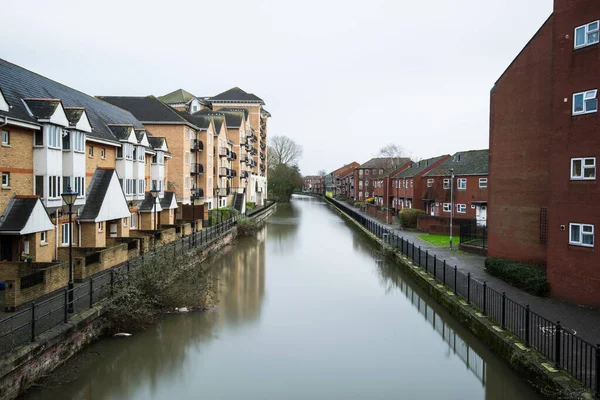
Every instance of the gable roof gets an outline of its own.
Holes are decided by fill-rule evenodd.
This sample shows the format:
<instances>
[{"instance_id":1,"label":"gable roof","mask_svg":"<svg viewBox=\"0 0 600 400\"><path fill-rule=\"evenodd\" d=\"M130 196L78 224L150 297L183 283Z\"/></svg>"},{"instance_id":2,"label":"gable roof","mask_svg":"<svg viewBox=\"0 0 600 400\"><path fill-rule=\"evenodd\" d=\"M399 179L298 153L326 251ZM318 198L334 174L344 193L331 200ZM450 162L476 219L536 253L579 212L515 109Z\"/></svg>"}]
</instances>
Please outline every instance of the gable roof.
<instances>
[{"instance_id":1,"label":"gable roof","mask_svg":"<svg viewBox=\"0 0 600 400\"><path fill-rule=\"evenodd\" d=\"M447 160L425 174L427 176L450 176L449 170L454 169L454 175L487 175L489 172L489 149L484 149L482 150L476 150L457 152Z\"/></svg>"},{"instance_id":2,"label":"gable roof","mask_svg":"<svg viewBox=\"0 0 600 400\"><path fill-rule=\"evenodd\" d=\"M201 104L210 105L210 104L206 99L206 97L202 97L196 96L182 89L178 89L162 96L158 96L159 100L167 104L186 104L194 99L198 100Z\"/></svg>"},{"instance_id":3,"label":"gable roof","mask_svg":"<svg viewBox=\"0 0 600 400\"><path fill-rule=\"evenodd\" d=\"M409 178L414 177L420 173L430 168L437 162L441 160L445 157L448 157L448 155L443 155L441 156L435 157L428 159L422 160L415 162L406 169L392 176L392 178Z\"/></svg>"},{"instance_id":4,"label":"gable roof","mask_svg":"<svg viewBox=\"0 0 600 400\"><path fill-rule=\"evenodd\" d=\"M33 115L36 119L49 120L52 116L58 107L61 103L61 99L47 98L24 98L23 100L26 104L29 110Z\"/></svg>"},{"instance_id":5,"label":"gable roof","mask_svg":"<svg viewBox=\"0 0 600 400\"><path fill-rule=\"evenodd\" d=\"M164 194L163 198L160 199L160 205L163 210L168 209L177 209L178 207L175 194L173 191L165 191Z\"/></svg>"},{"instance_id":6,"label":"gable roof","mask_svg":"<svg viewBox=\"0 0 600 400\"><path fill-rule=\"evenodd\" d=\"M185 124L190 122L185 119L174 109L153 96L138 97L120 96L97 96L102 100L131 112L135 117L143 123L148 123L152 122L156 123Z\"/></svg>"},{"instance_id":7,"label":"gable roof","mask_svg":"<svg viewBox=\"0 0 600 400\"><path fill-rule=\"evenodd\" d=\"M68 120L71 126L76 126L79 121L83 115L85 110L83 107L65 107L64 109Z\"/></svg>"},{"instance_id":8,"label":"gable roof","mask_svg":"<svg viewBox=\"0 0 600 400\"><path fill-rule=\"evenodd\" d=\"M143 212L151 212L155 211L158 212L162 211L161 201L157 197L156 199L152 196L150 192L146 192L145 197L141 204L139 205L138 210L138 211Z\"/></svg>"},{"instance_id":9,"label":"gable roof","mask_svg":"<svg viewBox=\"0 0 600 400\"><path fill-rule=\"evenodd\" d=\"M388 157L377 157L369 160L363 164L357 167L361 169L378 168L388 169L393 167L395 165L404 165L412 160L408 158Z\"/></svg>"},{"instance_id":10,"label":"gable roof","mask_svg":"<svg viewBox=\"0 0 600 400\"><path fill-rule=\"evenodd\" d=\"M82 221L91 221L98 222L129 217L130 215L126 199L118 180L118 177L114 169L98 167L94 173L86 194L86 202L83 207L78 219Z\"/></svg>"},{"instance_id":11,"label":"gable roof","mask_svg":"<svg viewBox=\"0 0 600 400\"><path fill-rule=\"evenodd\" d=\"M88 116L92 129L88 136L111 142L118 142L106 125L111 123L130 124L143 129L142 123L127 111L93 97L4 60L0 58L0 85L6 101L13 106L7 111L0 110L0 115L31 123L38 124L37 118L29 114L23 99L59 99L64 107L84 107ZM35 111L41 116L47 116L50 109L50 105L46 103Z\"/></svg>"},{"instance_id":12,"label":"gable roof","mask_svg":"<svg viewBox=\"0 0 600 400\"><path fill-rule=\"evenodd\" d=\"M253 103L264 104L263 100L257 96L251 93L248 93L238 87L235 87L230 89L215 96L206 99L211 102L218 102L249 103Z\"/></svg>"},{"instance_id":13,"label":"gable roof","mask_svg":"<svg viewBox=\"0 0 600 400\"><path fill-rule=\"evenodd\" d=\"M4 212L0 217L0 235L5 234L13 234L24 235L37 232L52 230L56 227L51 221L46 210L38 196L21 196L17 195L10 200Z\"/></svg>"}]
</instances>

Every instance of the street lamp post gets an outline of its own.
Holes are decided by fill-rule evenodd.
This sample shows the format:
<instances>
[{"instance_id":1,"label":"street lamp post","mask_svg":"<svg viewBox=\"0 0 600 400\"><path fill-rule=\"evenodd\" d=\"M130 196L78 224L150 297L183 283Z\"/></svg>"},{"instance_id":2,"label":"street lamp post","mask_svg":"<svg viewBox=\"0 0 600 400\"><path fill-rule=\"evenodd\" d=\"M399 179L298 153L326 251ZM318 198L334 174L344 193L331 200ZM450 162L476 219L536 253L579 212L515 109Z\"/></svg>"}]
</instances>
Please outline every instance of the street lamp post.
<instances>
[{"instance_id":1,"label":"street lamp post","mask_svg":"<svg viewBox=\"0 0 600 400\"><path fill-rule=\"evenodd\" d=\"M150 192L154 202L153 206L154 210L154 253L156 250L156 241L157 221L156 200L158 196L159 192L156 188L157 187L153 187L153 188Z\"/></svg>"},{"instance_id":2,"label":"street lamp post","mask_svg":"<svg viewBox=\"0 0 600 400\"><path fill-rule=\"evenodd\" d=\"M67 310L69 314L74 312L73 298L74 296L73 289L74 291L73 273L72 250L72 240L73 236L72 223L72 207L75 202L79 193L72 191L70 185L68 185L66 191L60 194L64 202L69 208L69 271L68 294L68 303Z\"/></svg>"},{"instance_id":3,"label":"street lamp post","mask_svg":"<svg viewBox=\"0 0 600 400\"><path fill-rule=\"evenodd\" d=\"M450 238L449 240L450 250L452 250L453 238L453 217L454 213L453 194L453 189L454 173L453 169L450 169L449 171L451 175L450 189L451 191L451 207L450 228Z\"/></svg>"}]
</instances>

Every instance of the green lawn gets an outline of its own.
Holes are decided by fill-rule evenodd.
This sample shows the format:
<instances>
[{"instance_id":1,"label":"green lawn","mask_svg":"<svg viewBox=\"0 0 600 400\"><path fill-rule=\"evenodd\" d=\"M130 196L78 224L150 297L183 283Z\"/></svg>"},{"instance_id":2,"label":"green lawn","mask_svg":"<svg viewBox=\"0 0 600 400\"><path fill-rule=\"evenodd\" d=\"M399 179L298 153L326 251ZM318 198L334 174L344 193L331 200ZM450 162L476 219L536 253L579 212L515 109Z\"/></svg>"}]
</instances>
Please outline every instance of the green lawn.
<instances>
[{"instance_id":1,"label":"green lawn","mask_svg":"<svg viewBox=\"0 0 600 400\"><path fill-rule=\"evenodd\" d=\"M441 247L445 246L449 246L449 235L428 234L424 234L417 237L435 246ZM453 245L458 245L460 242L460 236L453 236Z\"/></svg>"}]
</instances>

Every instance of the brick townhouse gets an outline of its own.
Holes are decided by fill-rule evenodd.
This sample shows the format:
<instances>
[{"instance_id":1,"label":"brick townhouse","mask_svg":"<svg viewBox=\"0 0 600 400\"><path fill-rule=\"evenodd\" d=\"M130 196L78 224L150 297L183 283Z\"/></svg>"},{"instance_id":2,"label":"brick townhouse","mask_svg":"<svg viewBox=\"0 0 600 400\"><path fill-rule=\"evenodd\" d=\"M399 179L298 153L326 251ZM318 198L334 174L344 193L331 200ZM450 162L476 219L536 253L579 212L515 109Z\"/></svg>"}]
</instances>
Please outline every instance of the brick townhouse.
<instances>
[{"instance_id":1,"label":"brick townhouse","mask_svg":"<svg viewBox=\"0 0 600 400\"><path fill-rule=\"evenodd\" d=\"M374 188L375 204L379 206L393 209L394 199L392 183L391 177L409 168L414 163L408 158L403 158L396 161L398 163L390 169L384 172L383 175L379 175L374 182L375 187Z\"/></svg>"},{"instance_id":2,"label":"brick townhouse","mask_svg":"<svg viewBox=\"0 0 600 400\"><path fill-rule=\"evenodd\" d=\"M440 217L450 217L452 205L451 200L454 204L454 216L458 219L466 219L476 221L478 225L485 227L487 220L488 184L489 156L489 150L478 150L457 152L453 156L427 172L423 176L422 194L421 198L424 204L424 210L428 215ZM454 174L454 182L451 182L451 170ZM451 188L453 188L453 198L451 198Z\"/></svg>"},{"instance_id":3,"label":"brick townhouse","mask_svg":"<svg viewBox=\"0 0 600 400\"><path fill-rule=\"evenodd\" d=\"M600 79L600 56L599 37L600 3L596 0L555 0L552 14L498 79L491 92L490 117L490 166L488 255L546 265L552 295L577 303L598 306L600 302L600 260L595 251L595 228L600 222L600 212L596 203L600 196L595 167L600 153L598 102L598 86Z\"/></svg>"},{"instance_id":4,"label":"brick townhouse","mask_svg":"<svg viewBox=\"0 0 600 400\"><path fill-rule=\"evenodd\" d=\"M331 172L324 177L324 180L326 188L326 192L331 193L334 195L341 195L342 191L341 186L341 180L342 176L353 170L360 165L358 162L353 161Z\"/></svg>"},{"instance_id":5,"label":"brick townhouse","mask_svg":"<svg viewBox=\"0 0 600 400\"><path fill-rule=\"evenodd\" d=\"M397 212L404 208L409 208L424 209L424 203L421 195L423 186L422 181L422 176L429 171L445 161L451 156L445 155L418 161L411 164L400 172L391 176L391 192L393 197L392 206Z\"/></svg>"},{"instance_id":6,"label":"brick townhouse","mask_svg":"<svg viewBox=\"0 0 600 400\"><path fill-rule=\"evenodd\" d=\"M312 175L308 175L303 178L304 183L303 184L303 191L308 192L313 192L313 188L319 178L318 176Z\"/></svg>"},{"instance_id":7,"label":"brick townhouse","mask_svg":"<svg viewBox=\"0 0 600 400\"><path fill-rule=\"evenodd\" d=\"M346 172L345 174L341 175L340 180L341 196L354 200L354 171L353 169Z\"/></svg>"},{"instance_id":8,"label":"brick townhouse","mask_svg":"<svg viewBox=\"0 0 600 400\"><path fill-rule=\"evenodd\" d=\"M395 165L399 165L407 162L402 158L400 159L392 157L377 157L371 159L355 168L354 177L355 186L354 191L354 199L360 202L364 202L367 198L374 197L374 192L375 186L374 181L381 175Z\"/></svg>"},{"instance_id":9,"label":"brick townhouse","mask_svg":"<svg viewBox=\"0 0 600 400\"><path fill-rule=\"evenodd\" d=\"M166 165L171 155L165 138L152 136L131 113L8 62L0 59L0 127L2 142L0 149L0 170L3 174L0 193L0 259L3 273L12 273L10 268L19 268L19 262L26 259L32 264L66 259L64 250L72 243L74 247L91 248L105 248L110 239L129 236L132 229L151 229L153 216L140 214L139 206L150 197L148 185L151 180L162 181L166 178ZM164 224L173 223L174 213L170 195L162 191L154 202L163 207L157 215ZM75 223L72 236L69 229L68 216L60 194L70 188L78 194L73 208Z\"/></svg>"}]
</instances>

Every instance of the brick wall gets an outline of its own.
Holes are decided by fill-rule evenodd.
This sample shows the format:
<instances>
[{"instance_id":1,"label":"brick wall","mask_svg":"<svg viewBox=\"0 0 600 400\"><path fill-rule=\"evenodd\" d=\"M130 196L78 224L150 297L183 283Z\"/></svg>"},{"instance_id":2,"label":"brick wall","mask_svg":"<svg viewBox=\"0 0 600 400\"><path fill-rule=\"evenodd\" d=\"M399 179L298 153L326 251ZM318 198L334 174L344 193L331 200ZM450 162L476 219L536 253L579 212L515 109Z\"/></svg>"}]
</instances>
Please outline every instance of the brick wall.
<instances>
[{"instance_id":1,"label":"brick wall","mask_svg":"<svg viewBox=\"0 0 600 400\"><path fill-rule=\"evenodd\" d=\"M9 131L9 146L0 145L0 172L6 172L10 173L9 188L0 187L0 213L3 212L14 193L25 195L34 195L33 178L33 130L6 125L0 129L0 131Z\"/></svg>"},{"instance_id":2,"label":"brick wall","mask_svg":"<svg viewBox=\"0 0 600 400\"><path fill-rule=\"evenodd\" d=\"M86 141L86 152L85 156L86 166L86 187L89 187L92 177L97 168L101 167L110 168L116 168L116 147L89 141ZM93 147L93 155L89 157L89 148ZM102 149L105 155L106 156L102 157Z\"/></svg>"}]
</instances>

